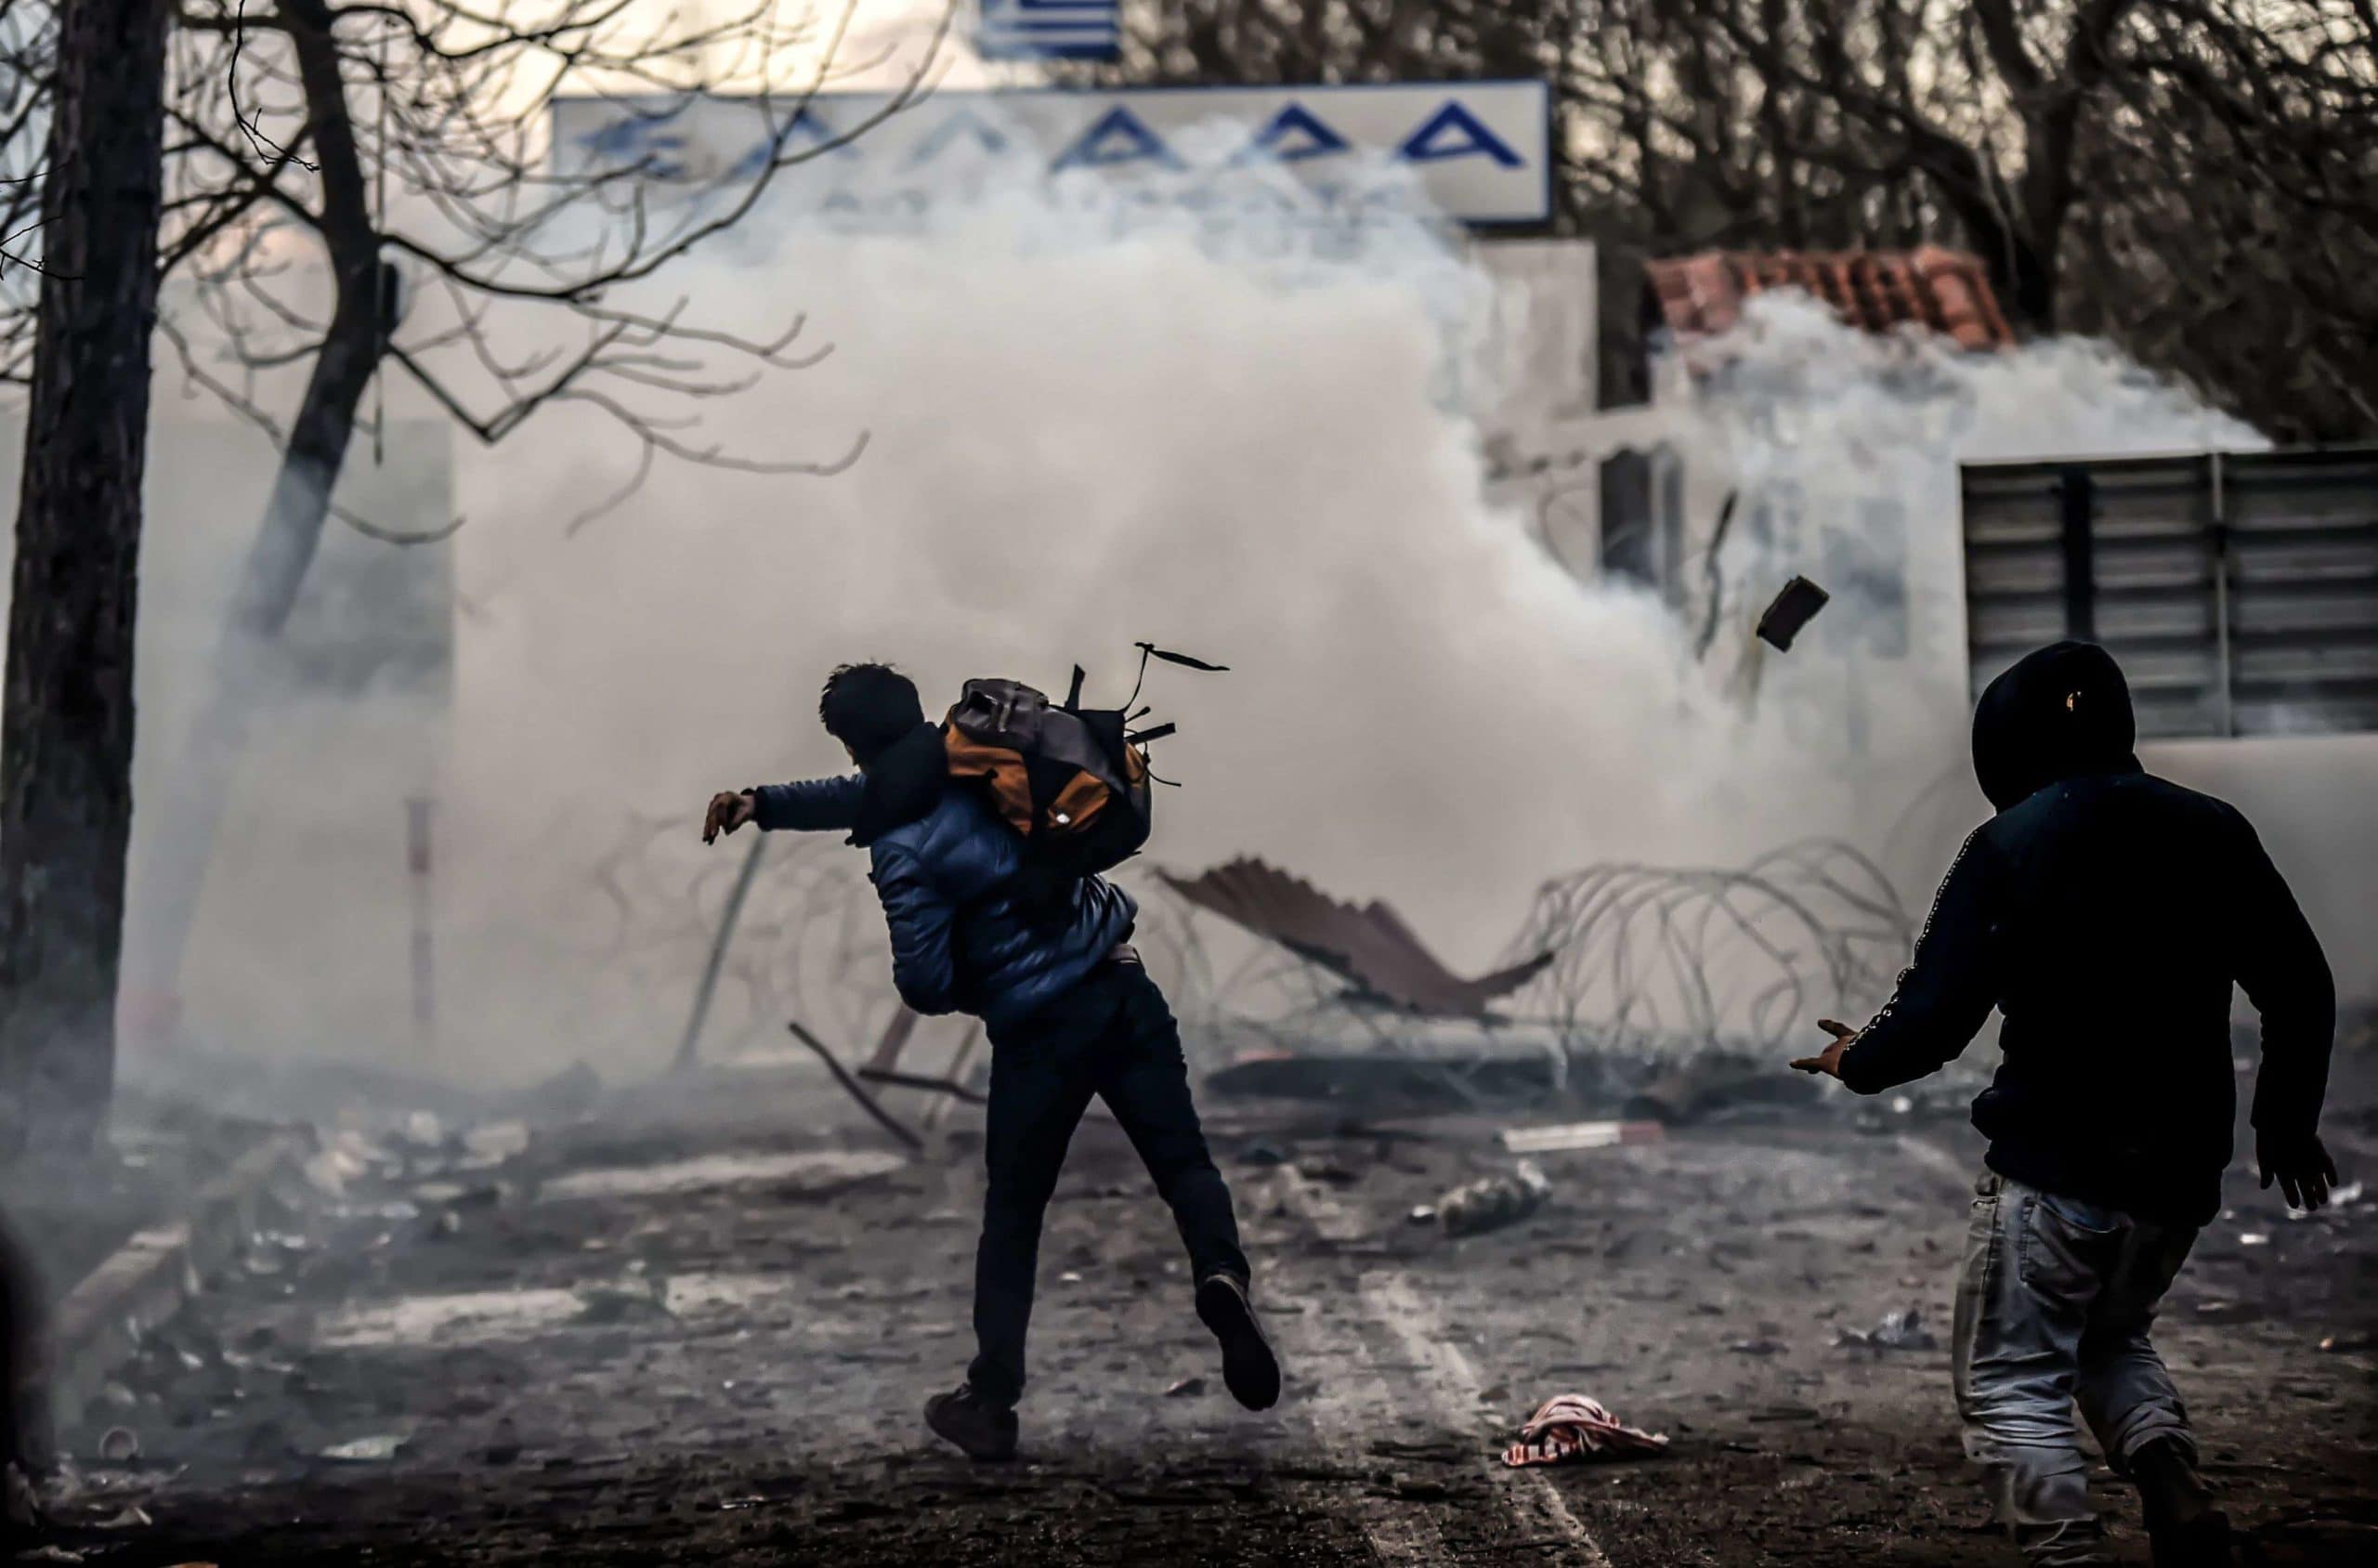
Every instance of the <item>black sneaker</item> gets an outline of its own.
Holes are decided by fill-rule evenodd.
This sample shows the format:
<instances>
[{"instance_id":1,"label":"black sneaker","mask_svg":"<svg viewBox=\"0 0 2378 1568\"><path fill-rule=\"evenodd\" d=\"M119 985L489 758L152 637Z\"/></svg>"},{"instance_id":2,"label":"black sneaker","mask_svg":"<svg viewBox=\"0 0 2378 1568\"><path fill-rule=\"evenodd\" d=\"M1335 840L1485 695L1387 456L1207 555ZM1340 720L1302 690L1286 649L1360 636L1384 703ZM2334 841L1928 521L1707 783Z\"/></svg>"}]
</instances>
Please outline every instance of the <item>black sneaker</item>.
<instances>
[{"instance_id":1,"label":"black sneaker","mask_svg":"<svg viewBox=\"0 0 2378 1568\"><path fill-rule=\"evenodd\" d=\"M1198 1287L1195 1297L1197 1314L1217 1338L1223 1353L1223 1377L1230 1392L1244 1406L1252 1410L1267 1409L1278 1402L1282 1379L1278 1361L1261 1328L1244 1283L1226 1274L1208 1276Z\"/></svg>"},{"instance_id":2,"label":"black sneaker","mask_svg":"<svg viewBox=\"0 0 2378 1568\"><path fill-rule=\"evenodd\" d=\"M979 1461L1001 1461L1013 1458L1017 1447L1018 1421L1013 1409L993 1405L981 1398L968 1384L961 1383L955 1391L932 1396L925 1405L925 1418L930 1430Z\"/></svg>"},{"instance_id":3,"label":"black sneaker","mask_svg":"<svg viewBox=\"0 0 2378 1568\"><path fill-rule=\"evenodd\" d=\"M2140 1494L2155 1568L2232 1568L2234 1561L2230 1521L2213 1502L2213 1493L2197 1470L2192 1455L2178 1442L2163 1439L2148 1444L2131 1458L2130 1469Z\"/></svg>"}]
</instances>

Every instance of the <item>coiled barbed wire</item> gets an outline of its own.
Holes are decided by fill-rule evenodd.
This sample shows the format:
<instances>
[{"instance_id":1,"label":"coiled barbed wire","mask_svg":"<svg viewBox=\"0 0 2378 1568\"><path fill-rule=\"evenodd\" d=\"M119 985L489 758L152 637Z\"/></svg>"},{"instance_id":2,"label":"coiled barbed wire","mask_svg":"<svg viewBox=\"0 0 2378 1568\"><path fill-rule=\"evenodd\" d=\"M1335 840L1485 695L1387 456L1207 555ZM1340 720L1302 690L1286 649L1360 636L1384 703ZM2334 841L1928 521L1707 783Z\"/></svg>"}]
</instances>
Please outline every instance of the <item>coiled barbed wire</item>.
<instances>
[{"instance_id":1,"label":"coiled barbed wire","mask_svg":"<svg viewBox=\"0 0 2378 1568\"><path fill-rule=\"evenodd\" d=\"M1597 863L1543 883L1504 956L1512 963L1548 950L1554 961L1500 1009L1506 1023L1548 1028L1565 1049L1775 1048L1824 1011L1854 1013L1882 1001L1909 954L1915 923L1889 880L1866 854L1840 840L1790 843L1739 868L1667 868L1627 862ZM712 1058L778 1042L786 1019L799 1017L840 1047L875 1039L895 1010L884 928L861 856L845 852L839 835L770 835L722 960L700 1054ZM1215 923L1154 879L1127 870L1122 879L1143 906L1135 938L1166 983L1188 1032L1286 1051L1324 1039L1345 1048L1392 1049L1417 1038L1410 1017L1350 1002L1337 978L1271 942L1209 940ZM649 999L657 1036L673 1039L711 951L744 856L703 848L682 814L634 813L594 871L614 921L597 958L613 978Z\"/></svg>"},{"instance_id":2,"label":"coiled barbed wire","mask_svg":"<svg viewBox=\"0 0 2378 1568\"><path fill-rule=\"evenodd\" d=\"M1509 961L1548 950L1554 962L1516 999L1519 1010L1556 1024L1567 1039L1636 1043L1669 1039L1769 1050L1805 1028L1820 1012L1857 1013L1887 997L1911 949L1915 924L1890 882L1870 857L1844 841L1817 839L1784 846L1737 869L1673 869L1618 862L1592 866L1545 883L1506 956Z\"/></svg>"}]
</instances>

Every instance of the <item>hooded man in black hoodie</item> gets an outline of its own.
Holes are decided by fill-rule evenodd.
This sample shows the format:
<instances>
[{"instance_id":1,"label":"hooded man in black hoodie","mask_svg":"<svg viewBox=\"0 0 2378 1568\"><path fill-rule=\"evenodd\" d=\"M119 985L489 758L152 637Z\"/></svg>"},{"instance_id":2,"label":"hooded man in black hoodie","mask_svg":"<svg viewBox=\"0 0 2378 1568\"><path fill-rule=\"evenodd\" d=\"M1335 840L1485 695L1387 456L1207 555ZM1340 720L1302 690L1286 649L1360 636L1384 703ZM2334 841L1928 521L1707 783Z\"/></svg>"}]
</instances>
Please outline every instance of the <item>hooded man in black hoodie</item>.
<instances>
[{"instance_id":1,"label":"hooded man in black hoodie","mask_svg":"<svg viewBox=\"0 0 2378 1568\"><path fill-rule=\"evenodd\" d=\"M1860 1031L1825 1020L1833 1045L1793 1065L1874 1094L1931 1073L1966 1049L1994 1006L2003 1013L2002 1063L1971 1114L1989 1143L1954 1306L1953 1379L1967 1454L1984 1468L1999 1517L2035 1564L2113 1562L2091 1503L2074 1416L2076 1402L2111 1467L2137 1482L2158 1566L2229 1562L2228 1526L2195 1470L2196 1445L2170 1377L2148 1338L2157 1307L2202 1227L2218 1213L2236 1111L2229 1025L2233 982L2261 1013L2262 1050L2252 1116L2263 1186L2277 1181L2293 1207L2320 1208L2337 1174L2317 1134L2334 1027L2333 983L2318 941L2248 822L2231 806L2146 773L2133 752L2136 721L2122 671L2101 647L2066 641L2030 654L1986 688L1973 724L1975 770L1997 814L1971 835L1951 869L1892 1000Z\"/></svg>"}]
</instances>

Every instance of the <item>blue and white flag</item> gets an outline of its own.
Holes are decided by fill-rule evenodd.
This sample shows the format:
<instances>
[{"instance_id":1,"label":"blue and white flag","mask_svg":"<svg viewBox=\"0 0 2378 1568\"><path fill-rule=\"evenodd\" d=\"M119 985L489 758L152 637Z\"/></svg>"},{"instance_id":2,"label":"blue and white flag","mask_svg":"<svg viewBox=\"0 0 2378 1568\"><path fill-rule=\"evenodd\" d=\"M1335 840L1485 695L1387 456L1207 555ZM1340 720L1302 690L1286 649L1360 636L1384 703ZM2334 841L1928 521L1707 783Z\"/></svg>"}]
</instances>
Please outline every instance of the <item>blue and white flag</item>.
<instances>
[{"instance_id":1,"label":"blue and white flag","mask_svg":"<svg viewBox=\"0 0 2378 1568\"><path fill-rule=\"evenodd\" d=\"M976 44L978 55L990 59L1115 59L1119 52L1119 0L981 0Z\"/></svg>"}]
</instances>

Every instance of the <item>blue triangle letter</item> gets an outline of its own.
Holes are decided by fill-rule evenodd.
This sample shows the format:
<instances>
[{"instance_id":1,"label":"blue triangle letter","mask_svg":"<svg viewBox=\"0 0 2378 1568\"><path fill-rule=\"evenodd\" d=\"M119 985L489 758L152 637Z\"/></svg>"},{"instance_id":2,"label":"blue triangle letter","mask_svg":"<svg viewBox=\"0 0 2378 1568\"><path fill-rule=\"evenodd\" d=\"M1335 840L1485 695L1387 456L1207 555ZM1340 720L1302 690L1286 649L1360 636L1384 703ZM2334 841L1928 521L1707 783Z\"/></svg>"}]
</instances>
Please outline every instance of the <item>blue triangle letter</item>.
<instances>
[{"instance_id":1,"label":"blue triangle letter","mask_svg":"<svg viewBox=\"0 0 2378 1568\"><path fill-rule=\"evenodd\" d=\"M1180 168L1182 164L1156 134L1126 108L1120 105L1111 108L1052 164L1052 173L1076 166L1109 167L1140 161L1153 161L1166 167Z\"/></svg>"},{"instance_id":2,"label":"blue triangle letter","mask_svg":"<svg viewBox=\"0 0 2378 1568\"><path fill-rule=\"evenodd\" d=\"M780 133L770 138L789 150L797 139L804 137L814 145L823 145L835 141L837 134L830 124L809 106L804 104L796 112L792 120L782 126ZM837 155L856 153L854 149L846 144L834 149Z\"/></svg>"},{"instance_id":3,"label":"blue triangle letter","mask_svg":"<svg viewBox=\"0 0 2378 1568\"><path fill-rule=\"evenodd\" d=\"M1523 160L1457 100L1448 99L1441 109L1411 135L1397 150L1405 160L1412 162L1439 161L1471 155L1485 155L1504 168L1521 167ZM1457 132L1460 139L1448 142L1444 138Z\"/></svg>"},{"instance_id":4,"label":"blue triangle letter","mask_svg":"<svg viewBox=\"0 0 2378 1568\"><path fill-rule=\"evenodd\" d=\"M1008 137L996 127L981 119L972 110L960 108L919 143L907 161L910 167L926 163L940 156L953 143L968 134L981 150L994 155L1006 151L1009 145Z\"/></svg>"},{"instance_id":5,"label":"blue triangle letter","mask_svg":"<svg viewBox=\"0 0 2378 1568\"><path fill-rule=\"evenodd\" d=\"M1232 162L1236 165L1266 157L1289 162L1348 151L1350 146L1340 135L1299 103L1289 102Z\"/></svg>"},{"instance_id":6,"label":"blue triangle letter","mask_svg":"<svg viewBox=\"0 0 2378 1568\"><path fill-rule=\"evenodd\" d=\"M811 148L822 150L834 141L836 132L805 104L789 120L756 141L729 172L727 178L738 179L755 177L775 163L790 163L797 157L801 144L805 141ZM856 156L855 150L847 143L832 149L833 157Z\"/></svg>"}]
</instances>

